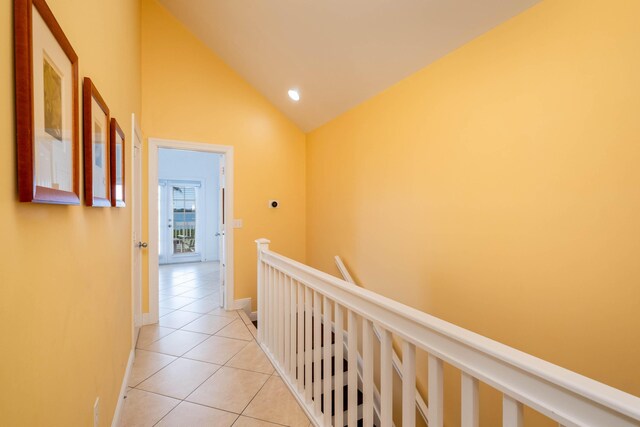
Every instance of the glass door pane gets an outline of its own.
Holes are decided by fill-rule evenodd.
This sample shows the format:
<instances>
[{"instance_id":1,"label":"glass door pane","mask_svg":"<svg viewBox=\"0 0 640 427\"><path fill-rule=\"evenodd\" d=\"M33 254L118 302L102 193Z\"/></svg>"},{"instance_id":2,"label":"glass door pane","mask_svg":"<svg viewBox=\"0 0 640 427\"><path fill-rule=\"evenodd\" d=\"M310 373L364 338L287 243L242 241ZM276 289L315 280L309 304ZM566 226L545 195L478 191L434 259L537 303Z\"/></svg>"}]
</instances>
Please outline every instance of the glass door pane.
<instances>
[{"instance_id":1,"label":"glass door pane","mask_svg":"<svg viewBox=\"0 0 640 427\"><path fill-rule=\"evenodd\" d=\"M173 254L188 254L196 252L196 218L197 214L196 207L196 202L197 186L185 184L179 185L172 185L173 245Z\"/></svg>"},{"instance_id":2,"label":"glass door pane","mask_svg":"<svg viewBox=\"0 0 640 427\"><path fill-rule=\"evenodd\" d=\"M169 236L170 231L168 227L168 210L169 208L167 190L167 184L163 181L159 181L158 190L158 211L159 215L158 222L158 246L159 264L166 264L168 261L167 241Z\"/></svg>"}]
</instances>

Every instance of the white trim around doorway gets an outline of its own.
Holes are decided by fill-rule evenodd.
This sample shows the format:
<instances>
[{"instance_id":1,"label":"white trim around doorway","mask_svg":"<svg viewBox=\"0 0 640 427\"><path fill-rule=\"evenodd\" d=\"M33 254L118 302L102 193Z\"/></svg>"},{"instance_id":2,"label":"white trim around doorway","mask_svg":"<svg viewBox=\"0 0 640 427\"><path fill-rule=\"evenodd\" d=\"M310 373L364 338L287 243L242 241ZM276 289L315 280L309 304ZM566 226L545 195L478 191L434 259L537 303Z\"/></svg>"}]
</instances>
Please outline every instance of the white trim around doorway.
<instances>
[{"instance_id":1,"label":"white trim around doorway","mask_svg":"<svg viewBox=\"0 0 640 427\"><path fill-rule=\"evenodd\" d=\"M162 148L222 154L225 173L225 184L224 201L225 205L224 222L226 261L226 275L225 279L226 291L224 303L224 309L235 309L234 292L233 223L234 213L233 204L234 187L233 179L234 151L232 146L154 138L148 138L148 145L148 225L149 247L148 255L149 265L149 311L148 316L145 320L145 324L158 322L159 316L158 294L159 290L158 273L158 174L158 150Z\"/></svg>"},{"instance_id":2,"label":"white trim around doorway","mask_svg":"<svg viewBox=\"0 0 640 427\"><path fill-rule=\"evenodd\" d=\"M132 239L131 244L131 282L132 318L132 340L131 347L134 351L140 327L144 324L144 314L142 308L142 257L138 243L142 243L142 201L143 197L142 190L142 178L143 174L142 169L143 137L135 113L132 113L131 117L132 125L131 133L130 156L131 160L130 165L124 165L130 167L125 172L125 179L131 179L131 192L125 195L128 203L131 207ZM136 148L138 151L138 159L135 154Z\"/></svg>"}]
</instances>

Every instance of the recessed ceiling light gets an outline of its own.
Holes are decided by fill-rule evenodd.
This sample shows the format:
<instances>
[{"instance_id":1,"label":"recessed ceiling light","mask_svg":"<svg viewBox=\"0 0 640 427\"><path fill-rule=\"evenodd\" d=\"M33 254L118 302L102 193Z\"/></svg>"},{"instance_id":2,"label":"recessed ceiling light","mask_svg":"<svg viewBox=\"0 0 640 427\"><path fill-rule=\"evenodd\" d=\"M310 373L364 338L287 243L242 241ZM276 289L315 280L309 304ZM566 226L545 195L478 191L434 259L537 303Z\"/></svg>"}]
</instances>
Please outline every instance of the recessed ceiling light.
<instances>
[{"instance_id":1,"label":"recessed ceiling light","mask_svg":"<svg viewBox=\"0 0 640 427\"><path fill-rule=\"evenodd\" d=\"M297 101L296 102L300 100L300 95L297 89L291 89L288 91L288 95L293 101Z\"/></svg>"}]
</instances>

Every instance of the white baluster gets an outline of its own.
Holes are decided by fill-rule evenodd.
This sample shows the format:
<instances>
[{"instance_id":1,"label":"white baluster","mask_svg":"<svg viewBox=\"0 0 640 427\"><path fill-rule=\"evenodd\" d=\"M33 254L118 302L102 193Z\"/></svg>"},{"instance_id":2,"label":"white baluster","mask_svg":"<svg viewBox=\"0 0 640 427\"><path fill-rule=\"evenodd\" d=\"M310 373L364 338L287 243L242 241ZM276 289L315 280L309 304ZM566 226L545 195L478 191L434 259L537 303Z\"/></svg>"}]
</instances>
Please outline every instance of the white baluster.
<instances>
[{"instance_id":1,"label":"white baluster","mask_svg":"<svg viewBox=\"0 0 640 427\"><path fill-rule=\"evenodd\" d=\"M373 325L370 320L363 318L363 401L363 419L365 427L372 427L374 418L373 413L374 380L373 376L374 370L374 348Z\"/></svg>"},{"instance_id":2,"label":"white baluster","mask_svg":"<svg viewBox=\"0 0 640 427\"><path fill-rule=\"evenodd\" d=\"M291 305L290 309L289 330L290 338L289 345L290 349L289 360L289 372L290 378L294 384L296 380L296 334L297 330L296 325L296 317L297 319L296 311L297 307L296 294L297 286L295 281L290 277L289 286L289 292Z\"/></svg>"},{"instance_id":3,"label":"white baluster","mask_svg":"<svg viewBox=\"0 0 640 427\"><path fill-rule=\"evenodd\" d=\"M344 341L343 337L344 321L342 307L335 301L335 318L334 322L335 328L335 342L334 346L335 362L335 378L334 382L335 396L334 403L335 407L334 426L339 427L344 427L343 413L344 411L343 398L344 376L344 358L343 349Z\"/></svg>"},{"instance_id":4,"label":"white baluster","mask_svg":"<svg viewBox=\"0 0 640 427\"><path fill-rule=\"evenodd\" d=\"M269 297L270 299L269 278L269 267L266 263L264 266L264 275L263 298L263 308L262 319L259 318L258 329L261 334L262 339L262 343L268 347L269 343L269 336L268 332L269 316L270 304Z\"/></svg>"},{"instance_id":5,"label":"white baluster","mask_svg":"<svg viewBox=\"0 0 640 427\"><path fill-rule=\"evenodd\" d=\"M402 406L402 423L403 427L414 427L416 418L416 407L415 403L416 395L416 391L415 387L416 381L416 366L415 362L416 346L406 340L403 344L402 371L402 397L403 401Z\"/></svg>"},{"instance_id":6,"label":"white baluster","mask_svg":"<svg viewBox=\"0 0 640 427\"><path fill-rule=\"evenodd\" d=\"M509 396L505 394L503 397L503 427L523 427L523 405L519 402Z\"/></svg>"},{"instance_id":7,"label":"white baluster","mask_svg":"<svg viewBox=\"0 0 640 427\"><path fill-rule=\"evenodd\" d=\"M281 322L280 321L281 330L280 335L281 339L280 350L281 354L280 359L280 363L283 370L286 375L287 358L286 347L286 322L288 317L286 311L288 290L286 285L288 278L286 274L287 273L283 273L281 283L281 292L280 297L281 305L279 310Z\"/></svg>"},{"instance_id":8,"label":"white baluster","mask_svg":"<svg viewBox=\"0 0 640 427\"><path fill-rule=\"evenodd\" d=\"M278 284L279 276L280 272L274 268L273 270L272 293L273 302L272 309L272 327L273 335L271 351L275 358L277 364L278 356L278 291L279 287Z\"/></svg>"},{"instance_id":9,"label":"white baluster","mask_svg":"<svg viewBox=\"0 0 640 427\"><path fill-rule=\"evenodd\" d=\"M392 345L392 336L391 332L385 329L381 329L381 348L380 381L380 411L381 425L387 426L392 426L393 387Z\"/></svg>"},{"instance_id":10,"label":"white baluster","mask_svg":"<svg viewBox=\"0 0 640 427\"><path fill-rule=\"evenodd\" d=\"M262 338L262 343L268 346L268 332L269 310L269 267L266 263L264 266L264 285L263 290L264 308L262 316L262 324L260 324L260 318L259 320L258 327L259 331L262 330L261 334Z\"/></svg>"},{"instance_id":11,"label":"white baluster","mask_svg":"<svg viewBox=\"0 0 640 427\"><path fill-rule=\"evenodd\" d=\"M257 270L258 288L258 342L264 343L265 315L266 303L265 298L266 266L262 259L262 253L269 249L269 245L270 241L267 239L256 239L258 266Z\"/></svg>"},{"instance_id":12,"label":"white baluster","mask_svg":"<svg viewBox=\"0 0 640 427\"><path fill-rule=\"evenodd\" d=\"M322 343L321 342L321 297L319 293L314 292L314 315L313 321L314 329L313 336L314 340L313 349L313 362L314 366L313 387L314 392L313 393L315 414L318 418L321 414L321 389L322 387L321 372L322 355L321 350Z\"/></svg>"},{"instance_id":13,"label":"white baluster","mask_svg":"<svg viewBox=\"0 0 640 427\"><path fill-rule=\"evenodd\" d=\"M332 389L332 363L331 365L332 357L331 341L332 335L332 324L331 305L329 299L324 295L323 302L323 325L324 347L324 385L323 389L324 403L324 419L326 427L331 425Z\"/></svg>"},{"instance_id":14,"label":"white baluster","mask_svg":"<svg viewBox=\"0 0 640 427\"><path fill-rule=\"evenodd\" d=\"M277 339L278 321L277 317L278 311L278 279L279 273L277 269L273 268L272 271L272 281L271 285L272 291L272 327L271 331L272 335L272 342L271 351L273 355L277 358Z\"/></svg>"},{"instance_id":15,"label":"white baluster","mask_svg":"<svg viewBox=\"0 0 640 427\"><path fill-rule=\"evenodd\" d=\"M357 427L358 407L357 399L358 387L358 374L357 376L358 366L357 362L358 360L358 335L357 314L351 311L348 311L348 381L348 427Z\"/></svg>"},{"instance_id":16,"label":"white baluster","mask_svg":"<svg viewBox=\"0 0 640 427\"><path fill-rule=\"evenodd\" d=\"M298 305L297 328L298 337L297 342L297 365L298 387L299 394L304 394L304 357L305 353L304 348L304 330L305 326L304 293L304 288L302 284L298 283L297 285L298 297Z\"/></svg>"},{"instance_id":17,"label":"white baluster","mask_svg":"<svg viewBox=\"0 0 640 427\"><path fill-rule=\"evenodd\" d=\"M273 356L274 355L275 341L275 321L274 317L275 309L275 304L274 289L275 291L274 279L275 275L274 268L270 266L269 269L269 307L268 332L268 342L269 350Z\"/></svg>"},{"instance_id":18,"label":"white baluster","mask_svg":"<svg viewBox=\"0 0 640 427\"><path fill-rule=\"evenodd\" d=\"M428 361L428 393L429 399L428 403L429 411L429 427L443 427L443 421L443 362L433 355L429 354Z\"/></svg>"},{"instance_id":19,"label":"white baluster","mask_svg":"<svg viewBox=\"0 0 640 427\"><path fill-rule=\"evenodd\" d=\"M283 366L283 358L284 352L283 348L284 344L284 309L283 311L284 303L284 273L279 270L277 283L278 289L278 302L276 312L278 323L278 334L277 355L277 359L281 367Z\"/></svg>"},{"instance_id":20,"label":"white baluster","mask_svg":"<svg viewBox=\"0 0 640 427\"><path fill-rule=\"evenodd\" d=\"M290 375L290 348L291 340L290 331L291 333L290 317L292 301L291 302L290 281L291 279L287 276L285 276L284 281L283 295L284 303L283 311L284 321L284 355L283 359L284 363L284 371Z\"/></svg>"},{"instance_id":21,"label":"white baluster","mask_svg":"<svg viewBox=\"0 0 640 427\"><path fill-rule=\"evenodd\" d=\"M304 351L305 359L305 399L309 406L312 402L312 392L313 388L312 377L312 320L313 316L312 309L312 290L306 286L305 291L305 347Z\"/></svg>"},{"instance_id":22,"label":"white baluster","mask_svg":"<svg viewBox=\"0 0 640 427\"><path fill-rule=\"evenodd\" d=\"M462 427L479 427L479 385L478 380L465 372L462 372L461 385L462 392L461 407L461 423Z\"/></svg>"}]
</instances>

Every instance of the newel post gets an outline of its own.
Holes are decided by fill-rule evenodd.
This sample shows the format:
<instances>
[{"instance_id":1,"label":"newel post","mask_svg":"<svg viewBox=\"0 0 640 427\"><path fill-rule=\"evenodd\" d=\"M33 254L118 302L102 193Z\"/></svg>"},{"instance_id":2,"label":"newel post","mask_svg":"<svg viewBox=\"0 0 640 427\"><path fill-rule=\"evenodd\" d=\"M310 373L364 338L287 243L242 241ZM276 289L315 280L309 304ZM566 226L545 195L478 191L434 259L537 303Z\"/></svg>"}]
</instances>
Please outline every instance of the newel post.
<instances>
[{"instance_id":1,"label":"newel post","mask_svg":"<svg viewBox=\"0 0 640 427\"><path fill-rule=\"evenodd\" d=\"M266 327L265 318L266 307L265 298L265 290L266 270L265 265L262 260L263 251L267 251L269 248L270 239L262 238L255 241L257 245L257 274L258 314L258 342L262 343L264 339L264 332Z\"/></svg>"}]
</instances>

